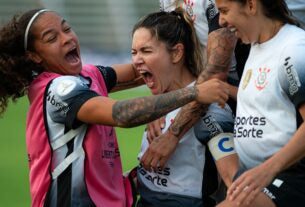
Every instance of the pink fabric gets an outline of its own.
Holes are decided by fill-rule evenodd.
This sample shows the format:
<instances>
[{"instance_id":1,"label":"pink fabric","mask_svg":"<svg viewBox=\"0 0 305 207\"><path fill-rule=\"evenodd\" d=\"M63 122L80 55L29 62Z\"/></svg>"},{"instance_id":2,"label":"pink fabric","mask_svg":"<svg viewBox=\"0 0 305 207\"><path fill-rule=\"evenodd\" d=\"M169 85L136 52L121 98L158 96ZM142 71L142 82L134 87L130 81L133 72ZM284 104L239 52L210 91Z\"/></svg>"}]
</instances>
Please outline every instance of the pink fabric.
<instances>
[{"instance_id":1,"label":"pink fabric","mask_svg":"<svg viewBox=\"0 0 305 207\"><path fill-rule=\"evenodd\" d=\"M116 135L113 127L98 125L89 125L83 145L85 152L85 179L89 195L96 206L113 207L127 207L131 206L132 195L130 191L125 192L122 172L122 168ZM29 156L30 180L32 203L33 207L42 207L51 182L51 150L45 128L43 117L43 99L46 86L49 81L59 76L58 74L44 72L37 77L30 86L28 95L30 102L30 108L28 113L26 134L27 140L27 148ZM86 64L81 73L84 77L89 76L92 80L91 89L103 96L108 96L106 86L102 76L95 66ZM126 195L128 198L128 204L126 200Z\"/></svg>"},{"instance_id":2,"label":"pink fabric","mask_svg":"<svg viewBox=\"0 0 305 207\"><path fill-rule=\"evenodd\" d=\"M38 207L43 206L46 195L51 182L51 168L50 170L51 162L51 149L48 140L47 136L44 122L43 107L43 100L46 84L51 80L59 75L48 73L43 73L33 81L29 89L28 97L30 102L30 106L27 117L26 136L26 140L27 150L29 158L30 178L30 191L32 199L32 207Z\"/></svg>"},{"instance_id":3,"label":"pink fabric","mask_svg":"<svg viewBox=\"0 0 305 207\"><path fill-rule=\"evenodd\" d=\"M124 178L125 193L127 201L126 199L126 201L127 205L125 206L132 206L132 205L134 201L132 195L133 191L132 193L132 187L129 179L128 178Z\"/></svg>"}]
</instances>

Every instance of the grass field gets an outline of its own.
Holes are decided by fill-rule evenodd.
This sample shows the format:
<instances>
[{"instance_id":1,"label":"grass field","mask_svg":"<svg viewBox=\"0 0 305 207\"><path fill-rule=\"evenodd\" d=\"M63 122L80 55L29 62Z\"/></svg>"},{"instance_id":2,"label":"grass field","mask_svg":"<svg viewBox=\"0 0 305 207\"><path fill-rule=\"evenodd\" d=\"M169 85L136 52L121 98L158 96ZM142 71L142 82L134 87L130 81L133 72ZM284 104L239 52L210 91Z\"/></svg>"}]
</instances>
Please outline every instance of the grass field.
<instances>
[{"instance_id":1,"label":"grass field","mask_svg":"<svg viewBox=\"0 0 305 207\"><path fill-rule=\"evenodd\" d=\"M0 207L22 207L30 206L29 182L28 179L28 169L27 156L25 142L25 123L28 104L27 98L25 97L19 100L16 104L11 103L7 111L0 120L0 130L1 134L0 137L1 141L0 150ZM129 169L137 164L136 156L139 150L142 134L145 126L141 126L130 129L125 129L117 128L116 130L119 142L124 171L125 170ZM149 94L148 90L144 87L141 87L127 91L114 93L110 95L112 98L119 99L123 99L147 95Z\"/></svg>"}]
</instances>

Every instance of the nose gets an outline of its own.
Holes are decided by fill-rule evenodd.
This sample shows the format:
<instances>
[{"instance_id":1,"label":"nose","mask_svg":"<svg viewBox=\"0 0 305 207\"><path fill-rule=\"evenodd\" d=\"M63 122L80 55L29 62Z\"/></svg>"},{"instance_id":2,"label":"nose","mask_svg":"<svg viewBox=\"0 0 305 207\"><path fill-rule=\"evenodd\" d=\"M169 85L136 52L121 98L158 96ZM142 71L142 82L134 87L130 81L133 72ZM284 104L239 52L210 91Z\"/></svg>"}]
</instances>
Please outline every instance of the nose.
<instances>
[{"instance_id":1,"label":"nose","mask_svg":"<svg viewBox=\"0 0 305 207\"><path fill-rule=\"evenodd\" d=\"M219 16L219 25L222 27L226 27L227 23L223 15L220 13Z\"/></svg>"},{"instance_id":2,"label":"nose","mask_svg":"<svg viewBox=\"0 0 305 207\"><path fill-rule=\"evenodd\" d=\"M63 45L69 43L70 43L73 38L73 36L69 33L62 32L61 35L61 37Z\"/></svg>"},{"instance_id":3,"label":"nose","mask_svg":"<svg viewBox=\"0 0 305 207\"><path fill-rule=\"evenodd\" d=\"M132 56L132 61L133 63L136 67L139 66L144 63L144 61L140 53L138 51L136 54L135 52Z\"/></svg>"}]
</instances>

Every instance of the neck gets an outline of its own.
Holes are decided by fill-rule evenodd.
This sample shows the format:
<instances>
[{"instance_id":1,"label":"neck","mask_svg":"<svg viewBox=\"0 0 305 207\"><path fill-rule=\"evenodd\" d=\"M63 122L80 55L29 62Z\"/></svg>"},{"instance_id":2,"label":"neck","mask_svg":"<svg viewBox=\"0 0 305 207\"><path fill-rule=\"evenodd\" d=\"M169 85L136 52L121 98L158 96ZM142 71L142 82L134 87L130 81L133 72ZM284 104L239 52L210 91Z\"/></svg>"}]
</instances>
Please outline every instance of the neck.
<instances>
[{"instance_id":1,"label":"neck","mask_svg":"<svg viewBox=\"0 0 305 207\"><path fill-rule=\"evenodd\" d=\"M181 72L176 72L177 75L176 76L172 82L170 88L170 90L175 90L183 88L187 86L191 83L195 81L196 79L196 77L192 75L186 67L184 67L179 71Z\"/></svg>"},{"instance_id":2,"label":"neck","mask_svg":"<svg viewBox=\"0 0 305 207\"><path fill-rule=\"evenodd\" d=\"M269 21L266 21L266 23L261 29L262 32L261 33L259 36L258 41L258 43L263 43L273 38L279 31L283 25L283 23L277 20L273 20L269 19Z\"/></svg>"}]
</instances>

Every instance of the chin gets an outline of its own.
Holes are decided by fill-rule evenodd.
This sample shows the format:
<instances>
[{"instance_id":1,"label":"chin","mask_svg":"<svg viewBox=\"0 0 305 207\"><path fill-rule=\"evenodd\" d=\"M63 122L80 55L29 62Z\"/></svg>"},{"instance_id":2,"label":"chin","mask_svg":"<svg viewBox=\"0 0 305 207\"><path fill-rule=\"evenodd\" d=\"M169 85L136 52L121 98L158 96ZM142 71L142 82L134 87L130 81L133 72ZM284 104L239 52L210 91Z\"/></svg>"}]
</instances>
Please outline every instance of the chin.
<instances>
[{"instance_id":1,"label":"chin","mask_svg":"<svg viewBox=\"0 0 305 207\"><path fill-rule=\"evenodd\" d=\"M151 90L152 95L159 95L160 93L152 91Z\"/></svg>"},{"instance_id":2,"label":"chin","mask_svg":"<svg viewBox=\"0 0 305 207\"><path fill-rule=\"evenodd\" d=\"M77 67L73 70L74 75L78 75L82 70L82 65L81 65Z\"/></svg>"},{"instance_id":3,"label":"chin","mask_svg":"<svg viewBox=\"0 0 305 207\"><path fill-rule=\"evenodd\" d=\"M161 94L158 90L154 89L150 89L150 90L153 95L157 95Z\"/></svg>"}]
</instances>

